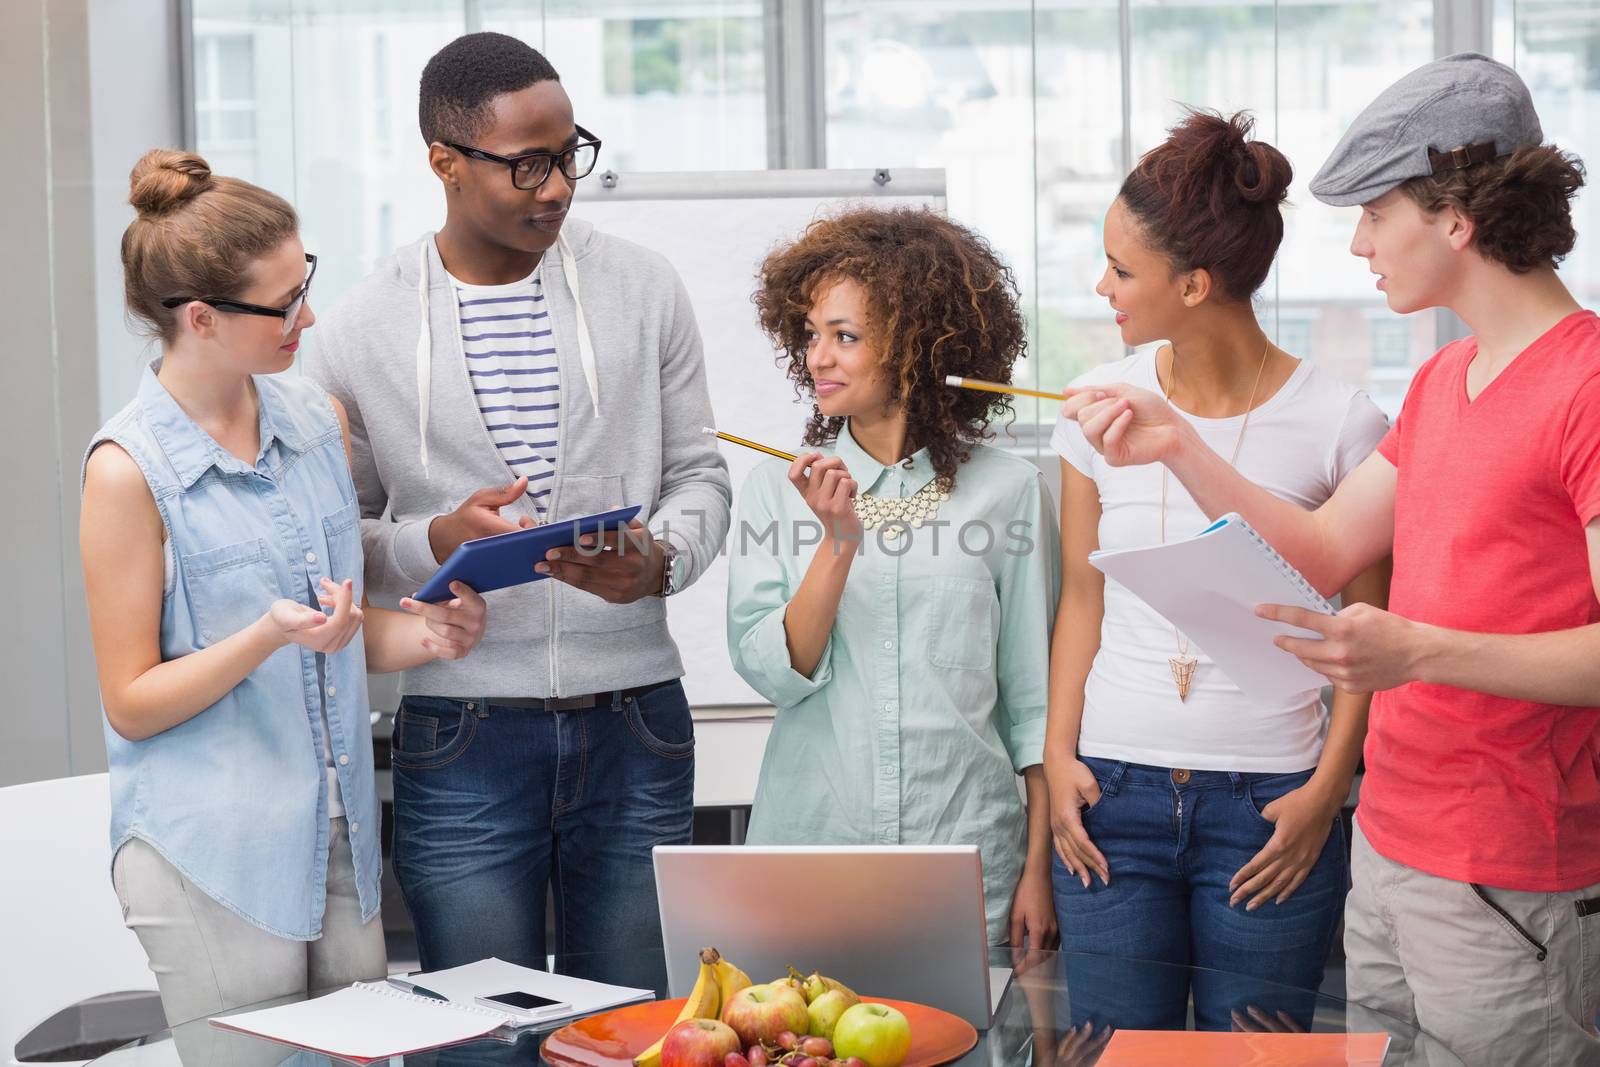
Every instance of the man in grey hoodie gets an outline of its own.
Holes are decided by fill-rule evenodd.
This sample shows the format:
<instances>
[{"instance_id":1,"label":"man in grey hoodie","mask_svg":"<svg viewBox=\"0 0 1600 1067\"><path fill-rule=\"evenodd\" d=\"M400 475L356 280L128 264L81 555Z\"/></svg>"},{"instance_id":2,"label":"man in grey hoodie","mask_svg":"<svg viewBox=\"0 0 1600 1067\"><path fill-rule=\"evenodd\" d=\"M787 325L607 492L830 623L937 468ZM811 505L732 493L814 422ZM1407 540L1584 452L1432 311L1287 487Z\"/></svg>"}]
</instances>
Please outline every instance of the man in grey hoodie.
<instances>
[{"instance_id":1,"label":"man in grey hoodie","mask_svg":"<svg viewBox=\"0 0 1600 1067\"><path fill-rule=\"evenodd\" d=\"M600 142L579 125L556 72L541 54L508 35L477 33L455 39L430 60L421 78L419 122L448 205L444 227L387 258L322 318L305 369L347 408L369 588L382 594L411 595L463 540L636 503L646 521L578 549L557 550L536 568L551 578L488 594L490 628L473 657L407 671L393 739L394 870L416 926L422 966L433 970L491 956L541 968L546 960L546 893L553 888L558 966L571 973L635 986L665 986L659 958L639 951L661 943L650 850L691 840L694 737L678 654L665 622L665 598L694 581L716 557L728 528L731 487L725 464L700 428L713 424L699 335L683 285L664 257L565 217L580 179L593 168Z\"/></svg>"}]
</instances>

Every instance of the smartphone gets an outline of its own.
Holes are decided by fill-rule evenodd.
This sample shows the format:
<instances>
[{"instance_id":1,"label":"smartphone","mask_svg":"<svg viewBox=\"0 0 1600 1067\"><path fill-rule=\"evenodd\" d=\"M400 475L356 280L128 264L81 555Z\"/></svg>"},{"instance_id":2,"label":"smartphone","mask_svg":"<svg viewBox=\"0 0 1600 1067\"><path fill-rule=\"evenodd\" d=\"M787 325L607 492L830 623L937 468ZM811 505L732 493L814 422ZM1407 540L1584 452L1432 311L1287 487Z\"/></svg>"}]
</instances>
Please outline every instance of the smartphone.
<instances>
[{"instance_id":1,"label":"smartphone","mask_svg":"<svg viewBox=\"0 0 1600 1067\"><path fill-rule=\"evenodd\" d=\"M569 1004L550 998L525 991L510 991L504 993L475 997L478 1004L530 1019L534 1019L559 1013L570 1008Z\"/></svg>"}]
</instances>

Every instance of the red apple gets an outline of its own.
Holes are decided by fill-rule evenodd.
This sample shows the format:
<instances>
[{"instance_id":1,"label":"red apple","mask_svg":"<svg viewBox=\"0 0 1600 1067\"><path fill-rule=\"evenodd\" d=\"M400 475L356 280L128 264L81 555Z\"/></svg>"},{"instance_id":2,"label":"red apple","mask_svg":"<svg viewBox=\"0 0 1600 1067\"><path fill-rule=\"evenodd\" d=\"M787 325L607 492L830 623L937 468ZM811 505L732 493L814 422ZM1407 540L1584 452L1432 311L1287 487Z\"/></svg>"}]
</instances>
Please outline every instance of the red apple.
<instances>
[{"instance_id":1,"label":"red apple","mask_svg":"<svg viewBox=\"0 0 1600 1067\"><path fill-rule=\"evenodd\" d=\"M808 1024L807 1004L803 996L792 988L758 985L737 992L723 1009L723 1020L746 1046L758 1043L776 1044L778 1035L785 1031L804 1033Z\"/></svg>"},{"instance_id":2,"label":"red apple","mask_svg":"<svg viewBox=\"0 0 1600 1067\"><path fill-rule=\"evenodd\" d=\"M841 1058L858 1057L870 1067L898 1067L905 1059L911 1045L911 1030L909 1022L901 1012L889 1006L875 1003L860 1003L849 1008L839 1017L833 1035L835 1054Z\"/></svg>"},{"instance_id":3,"label":"red apple","mask_svg":"<svg viewBox=\"0 0 1600 1067\"><path fill-rule=\"evenodd\" d=\"M692 1018L678 1023L668 1032L663 1041L661 1056L662 1067L723 1067L727 1053L740 1051L743 1047L737 1034L729 1027L714 1019Z\"/></svg>"}]
</instances>

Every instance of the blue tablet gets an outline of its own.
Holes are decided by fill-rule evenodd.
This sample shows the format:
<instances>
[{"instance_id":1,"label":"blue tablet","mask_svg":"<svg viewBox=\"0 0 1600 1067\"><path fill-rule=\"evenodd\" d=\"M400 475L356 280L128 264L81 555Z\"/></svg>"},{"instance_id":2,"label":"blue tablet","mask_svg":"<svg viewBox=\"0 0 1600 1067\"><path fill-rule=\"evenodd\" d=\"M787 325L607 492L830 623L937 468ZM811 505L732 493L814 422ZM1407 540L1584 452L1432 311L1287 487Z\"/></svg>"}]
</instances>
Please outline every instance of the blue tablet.
<instances>
[{"instance_id":1,"label":"blue tablet","mask_svg":"<svg viewBox=\"0 0 1600 1067\"><path fill-rule=\"evenodd\" d=\"M641 511L638 505L610 511L541 525L463 542L412 599L424 602L440 602L454 597L448 586L454 581L461 581L480 594L547 578L533 569L551 549L573 545L580 536L604 530L623 528Z\"/></svg>"}]
</instances>

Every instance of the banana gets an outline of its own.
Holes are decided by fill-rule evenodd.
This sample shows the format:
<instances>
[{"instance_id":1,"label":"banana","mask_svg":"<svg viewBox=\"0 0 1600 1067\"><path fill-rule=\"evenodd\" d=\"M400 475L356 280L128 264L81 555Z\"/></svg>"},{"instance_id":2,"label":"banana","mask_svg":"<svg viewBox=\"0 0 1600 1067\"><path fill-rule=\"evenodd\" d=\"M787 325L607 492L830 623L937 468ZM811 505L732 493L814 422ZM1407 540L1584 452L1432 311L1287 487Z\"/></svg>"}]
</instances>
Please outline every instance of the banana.
<instances>
[{"instance_id":1,"label":"banana","mask_svg":"<svg viewBox=\"0 0 1600 1067\"><path fill-rule=\"evenodd\" d=\"M706 948L700 952L700 968L694 985L672 1026L691 1018L719 1019L721 1014L722 999L717 966L720 956L715 948ZM662 1048L666 1034L634 1059L635 1067L660 1067Z\"/></svg>"},{"instance_id":2,"label":"banana","mask_svg":"<svg viewBox=\"0 0 1600 1067\"><path fill-rule=\"evenodd\" d=\"M751 979L745 972L724 957L719 957L716 964L717 981L721 996L722 1007L725 1008L735 994L752 985Z\"/></svg>"}]
</instances>

